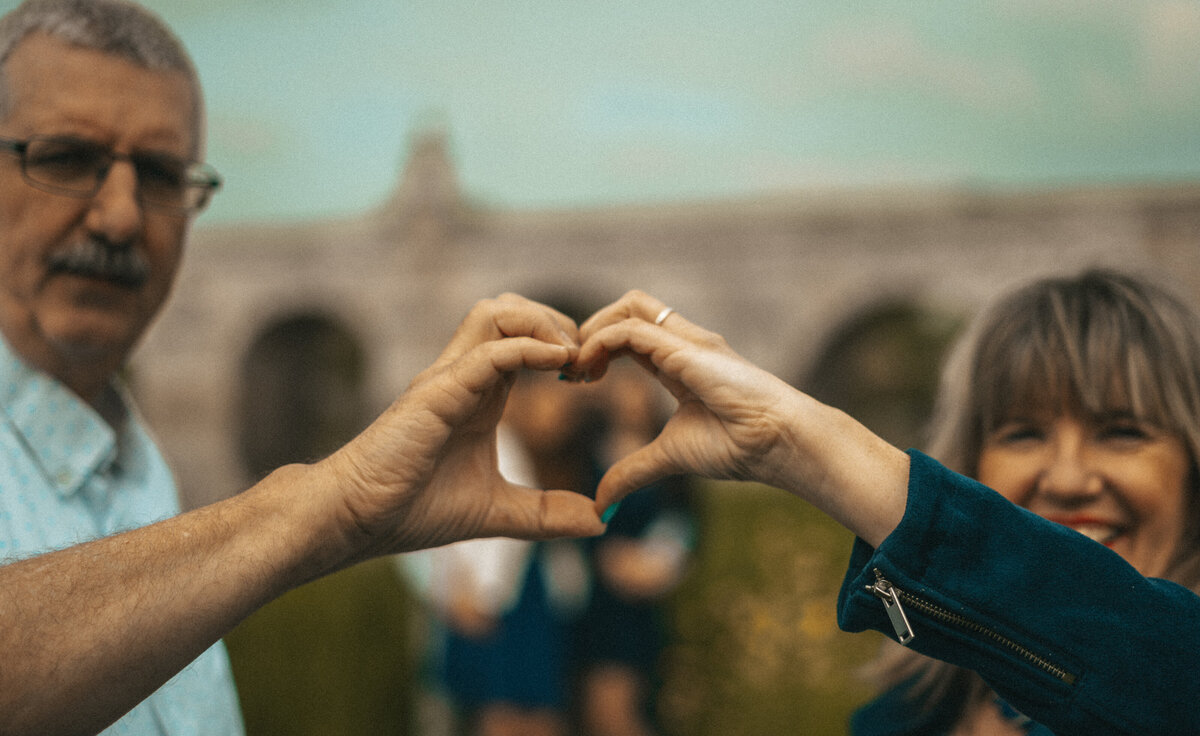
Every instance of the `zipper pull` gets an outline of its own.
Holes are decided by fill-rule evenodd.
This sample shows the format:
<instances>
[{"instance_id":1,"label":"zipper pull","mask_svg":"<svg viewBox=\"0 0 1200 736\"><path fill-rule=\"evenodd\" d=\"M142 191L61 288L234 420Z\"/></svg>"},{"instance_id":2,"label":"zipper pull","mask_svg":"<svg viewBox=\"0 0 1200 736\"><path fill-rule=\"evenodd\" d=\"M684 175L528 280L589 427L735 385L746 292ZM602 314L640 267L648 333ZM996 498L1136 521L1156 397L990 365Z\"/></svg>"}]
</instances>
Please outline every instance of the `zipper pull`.
<instances>
[{"instance_id":1,"label":"zipper pull","mask_svg":"<svg viewBox=\"0 0 1200 736\"><path fill-rule=\"evenodd\" d=\"M914 632L901 605L899 592L883 575L879 569L874 569L876 580L874 585L865 586L866 590L872 593L882 600L886 612L893 626L899 643L906 646L910 643L915 636Z\"/></svg>"}]
</instances>

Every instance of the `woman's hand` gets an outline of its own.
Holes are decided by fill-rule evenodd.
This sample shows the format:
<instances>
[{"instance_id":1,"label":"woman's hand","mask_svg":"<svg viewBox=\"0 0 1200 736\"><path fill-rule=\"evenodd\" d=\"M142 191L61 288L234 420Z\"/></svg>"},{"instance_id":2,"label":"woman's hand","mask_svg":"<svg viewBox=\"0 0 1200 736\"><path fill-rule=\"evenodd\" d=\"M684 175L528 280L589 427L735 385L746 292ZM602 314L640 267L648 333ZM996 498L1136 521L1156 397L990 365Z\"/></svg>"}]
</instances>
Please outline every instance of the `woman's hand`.
<instances>
[{"instance_id":1,"label":"woman's hand","mask_svg":"<svg viewBox=\"0 0 1200 736\"><path fill-rule=\"evenodd\" d=\"M576 326L568 317L546 307L513 294L478 303L469 313L437 361L414 380L406 392L362 434L322 463L328 469L344 510L341 525L358 557L432 547L468 538L498 536L533 539L600 534L604 530L590 498L568 490L541 491L505 481L497 467L496 430L515 371L522 369L558 371L577 356Z\"/></svg>"},{"instance_id":2,"label":"woman's hand","mask_svg":"<svg viewBox=\"0 0 1200 736\"><path fill-rule=\"evenodd\" d=\"M752 480L783 488L803 497L870 542L878 543L898 524L905 506L908 457L846 415L811 398L736 354L722 337L695 325L648 294L634 290L593 316L579 329L582 346L573 367L577 376L599 379L614 356L630 355L653 373L680 403L658 438L612 466L597 490L597 507L603 510L629 493L669 474L686 473L717 479Z\"/></svg>"},{"instance_id":3,"label":"woman's hand","mask_svg":"<svg viewBox=\"0 0 1200 736\"><path fill-rule=\"evenodd\" d=\"M573 368L593 381L603 375L611 358L629 354L650 370L678 401L678 408L658 438L613 466L603 481L598 500L614 500L663 476L678 473L691 473L718 479L759 479L770 474L769 459L780 447L785 431L770 408L795 401L795 391L775 377L738 356L720 336L695 325L673 311L658 325L654 321L666 306L647 294L635 290L592 316L580 329L583 346Z\"/></svg>"}]
</instances>

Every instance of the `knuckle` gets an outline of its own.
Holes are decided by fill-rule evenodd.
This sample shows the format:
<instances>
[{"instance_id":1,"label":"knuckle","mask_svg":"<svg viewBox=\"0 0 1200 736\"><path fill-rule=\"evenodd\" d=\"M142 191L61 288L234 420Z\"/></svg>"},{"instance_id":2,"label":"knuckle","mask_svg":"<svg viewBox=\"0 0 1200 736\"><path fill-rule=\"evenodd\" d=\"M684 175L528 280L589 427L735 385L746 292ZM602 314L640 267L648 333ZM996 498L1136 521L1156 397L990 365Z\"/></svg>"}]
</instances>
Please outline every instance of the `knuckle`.
<instances>
[{"instance_id":1,"label":"knuckle","mask_svg":"<svg viewBox=\"0 0 1200 736\"><path fill-rule=\"evenodd\" d=\"M499 305L499 298L486 298L478 301L472 306L469 313L473 315L487 314L495 311Z\"/></svg>"},{"instance_id":2,"label":"knuckle","mask_svg":"<svg viewBox=\"0 0 1200 736\"><path fill-rule=\"evenodd\" d=\"M728 347L727 343L723 337L718 334L710 332L704 332L697 336L696 341L698 344L711 349L722 349Z\"/></svg>"}]
</instances>

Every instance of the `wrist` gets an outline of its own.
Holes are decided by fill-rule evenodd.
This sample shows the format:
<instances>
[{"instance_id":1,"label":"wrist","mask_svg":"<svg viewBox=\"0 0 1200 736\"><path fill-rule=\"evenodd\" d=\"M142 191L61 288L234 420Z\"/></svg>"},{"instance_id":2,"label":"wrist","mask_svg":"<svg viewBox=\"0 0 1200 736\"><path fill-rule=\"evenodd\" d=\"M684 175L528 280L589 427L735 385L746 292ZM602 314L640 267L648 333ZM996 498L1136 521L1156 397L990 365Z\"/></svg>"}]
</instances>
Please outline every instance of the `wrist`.
<instances>
[{"instance_id":1,"label":"wrist","mask_svg":"<svg viewBox=\"0 0 1200 736\"><path fill-rule=\"evenodd\" d=\"M907 454L876 435L848 414L797 391L787 400L776 404L781 423L779 452L785 459L778 464L776 480L772 483L805 499L873 546L877 546L901 521L906 505L909 458Z\"/></svg>"},{"instance_id":2,"label":"wrist","mask_svg":"<svg viewBox=\"0 0 1200 736\"><path fill-rule=\"evenodd\" d=\"M332 473L323 461L315 464L292 464L278 468L240 496L251 508L258 525L256 535L265 541L274 539L274 551L265 553L271 555L280 574L280 594L354 563L355 544L351 533L337 521L343 516L328 500L334 487Z\"/></svg>"}]
</instances>

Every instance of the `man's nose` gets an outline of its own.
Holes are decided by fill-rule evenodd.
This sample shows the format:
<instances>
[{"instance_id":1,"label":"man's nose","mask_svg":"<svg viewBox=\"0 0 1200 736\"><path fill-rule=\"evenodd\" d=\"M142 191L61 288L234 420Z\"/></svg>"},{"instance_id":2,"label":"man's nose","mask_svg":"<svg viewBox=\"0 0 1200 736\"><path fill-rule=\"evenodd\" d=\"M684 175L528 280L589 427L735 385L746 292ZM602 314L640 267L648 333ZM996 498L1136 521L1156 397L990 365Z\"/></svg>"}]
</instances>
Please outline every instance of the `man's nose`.
<instances>
[{"instance_id":1,"label":"man's nose","mask_svg":"<svg viewBox=\"0 0 1200 736\"><path fill-rule=\"evenodd\" d=\"M91 232L102 235L113 244L131 243L142 230L144 213L139 197L136 171L130 161L115 161L104 174L100 187L92 198L87 216L86 225Z\"/></svg>"}]
</instances>

